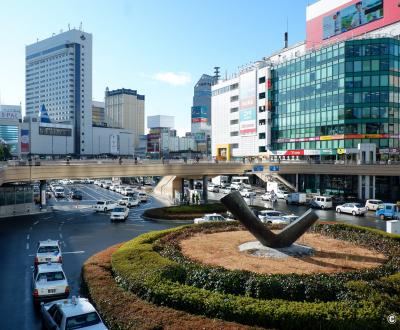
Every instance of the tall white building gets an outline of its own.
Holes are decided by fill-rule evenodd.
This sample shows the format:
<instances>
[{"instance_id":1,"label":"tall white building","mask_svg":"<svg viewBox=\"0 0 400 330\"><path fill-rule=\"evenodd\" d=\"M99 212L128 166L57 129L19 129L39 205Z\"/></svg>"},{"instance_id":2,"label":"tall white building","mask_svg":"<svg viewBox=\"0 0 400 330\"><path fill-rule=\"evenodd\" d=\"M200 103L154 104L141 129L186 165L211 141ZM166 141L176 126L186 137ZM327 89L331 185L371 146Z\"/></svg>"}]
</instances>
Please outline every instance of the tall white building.
<instances>
[{"instance_id":1,"label":"tall white building","mask_svg":"<svg viewBox=\"0 0 400 330\"><path fill-rule=\"evenodd\" d=\"M92 154L92 140L92 35L76 29L73 29L26 46L26 116L31 117L38 116L41 105L45 105L51 121L55 123L61 123L72 124L74 139L74 154Z\"/></svg>"}]
</instances>

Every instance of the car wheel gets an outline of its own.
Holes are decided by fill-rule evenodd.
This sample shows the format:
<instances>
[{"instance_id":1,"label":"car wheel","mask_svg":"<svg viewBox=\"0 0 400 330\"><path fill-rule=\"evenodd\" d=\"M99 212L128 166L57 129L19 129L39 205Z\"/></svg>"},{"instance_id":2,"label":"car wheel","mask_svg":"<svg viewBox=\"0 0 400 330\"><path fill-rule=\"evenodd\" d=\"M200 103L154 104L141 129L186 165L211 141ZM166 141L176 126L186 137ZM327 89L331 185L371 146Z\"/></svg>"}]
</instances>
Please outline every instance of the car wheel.
<instances>
[{"instance_id":1,"label":"car wheel","mask_svg":"<svg viewBox=\"0 0 400 330\"><path fill-rule=\"evenodd\" d=\"M286 202L287 206L289 203L287 199Z\"/></svg>"},{"instance_id":2,"label":"car wheel","mask_svg":"<svg viewBox=\"0 0 400 330\"><path fill-rule=\"evenodd\" d=\"M104 212L107 212L107 208L104 208Z\"/></svg>"},{"instance_id":3,"label":"car wheel","mask_svg":"<svg viewBox=\"0 0 400 330\"><path fill-rule=\"evenodd\" d=\"M366 210L369 211L369 207L367 206L366 205Z\"/></svg>"},{"instance_id":4,"label":"car wheel","mask_svg":"<svg viewBox=\"0 0 400 330\"><path fill-rule=\"evenodd\" d=\"M380 214L380 219L383 220L385 220L385 216L382 214L381 216Z\"/></svg>"},{"instance_id":5,"label":"car wheel","mask_svg":"<svg viewBox=\"0 0 400 330\"><path fill-rule=\"evenodd\" d=\"M352 211L352 215L355 216L356 216L356 212L354 211Z\"/></svg>"},{"instance_id":6,"label":"car wheel","mask_svg":"<svg viewBox=\"0 0 400 330\"><path fill-rule=\"evenodd\" d=\"M325 208L322 204L321 207L322 210Z\"/></svg>"},{"instance_id":7,"label":"car wheel","mask_svg":"<svg viewBox=\"0 0 400 330\"><path fill-rule=\"evenodd\" d=\"M342 212L340 208L339 208L335 211L340 214Z\"/></svg>"},{"instance_id":8,"label":"car wheel","mask_svg":"<svg viewBox=\"0 0 400 330\"><path fill-rule=\"evenodd\" d=\"M266 223L271 225L273 223L270 221L266 221L268 222Z\"/></svg>"}]
</instances>

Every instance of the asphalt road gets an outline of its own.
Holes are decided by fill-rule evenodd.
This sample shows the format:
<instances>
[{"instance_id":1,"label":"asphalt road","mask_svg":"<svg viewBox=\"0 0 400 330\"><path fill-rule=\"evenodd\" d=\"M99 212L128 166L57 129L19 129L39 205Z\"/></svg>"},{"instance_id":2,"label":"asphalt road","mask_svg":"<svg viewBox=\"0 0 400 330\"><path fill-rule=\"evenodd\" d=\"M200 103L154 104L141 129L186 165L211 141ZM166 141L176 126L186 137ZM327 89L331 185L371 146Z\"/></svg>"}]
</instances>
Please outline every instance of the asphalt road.
<instances>
[{"instance_id":1,"label":"asphalt road","mask_svg":"<svg viewBox=\"0 0 400 330\"><path fill-rule=\"evenodd\" d=\"M151 197L147 203L143 203L130 211L129 218L125 223L110 223L109 214L95 213L89 207L99 199L109 199L118 200L121 195L92 185L80 185L79 189L83 192L84 199L78 203L70 200L50 201L57 210L52 213L3 219L0 219L0 263L1 267L0 276L0 290L1 294L0 315L0 329L4 330L25 329L40 329L41 323L32 301L31 277L36 245L38 241L50 238L60 240L63 252L63 267L70 285L72 295L79 295L81 267L85 260L95 253L111 245L128 240L145 232L164 229L172 226L145 221L140 217L144 209L162 206L163 202Z\"/></svg>"},{"instance_id":2,"label":"asphalt road","mask_svg":"<svg viewBox=\"0 0 400 330\"><path fill-rule=\"evenodd\" d=\"M164 229L175 225L154 223L141 219L141 213L148 208L163 206L164 202L151 197L148 202L130 210L129 219L124 223L110 223L109 214L95 213L91 210L91 206L99 199L118 200L122 195L93 185L73 185L83 192L83 201L73 201L68 198L57 200L53 198L48 201L54 208L55 212L36 215L0 219L0 264L2 268L0 272L0 291L1 295L0 312L0 330L17 329L40 329L40 320L32 302L31 276L35 250L38 241L50 238L61 240L64 262L63 267L71 288L71 295L79 295L81 267L85 260L95 253L111 245L128 240L136 236L149 231ZM321 220L339 221L373 227L385 230L385 223L375 218L372 213L364 217L354 217L350 215L337 215L333 210L316 210ZM275 208L281 210L300 215L308 208L305 207L287 206L284 201L278 201ZM209 193L210 200L217 200L225 195ZM257 205L265 205L258 195L255 201ZM72 187L66 186L67 191Z\"/></svg>"}]
</instances>

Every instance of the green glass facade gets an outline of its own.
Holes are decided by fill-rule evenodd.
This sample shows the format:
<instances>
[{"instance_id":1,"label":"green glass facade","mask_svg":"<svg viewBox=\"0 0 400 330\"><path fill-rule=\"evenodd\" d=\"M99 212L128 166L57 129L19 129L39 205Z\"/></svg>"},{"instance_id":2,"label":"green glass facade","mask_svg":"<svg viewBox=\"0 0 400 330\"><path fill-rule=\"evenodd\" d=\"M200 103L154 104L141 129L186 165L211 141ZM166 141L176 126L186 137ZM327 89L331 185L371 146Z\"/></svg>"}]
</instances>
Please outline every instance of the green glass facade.
<instances>
[{"instance_id":1,"label":"green glass facade","mask_svg":"<svg viewBox=\"0 0 400 330\"><path fill-rule=\"evenodd\" d=\"M272 151L299 150L314 156L319 149L329 154L335 154L342 148L357 148L359 143L375 143L380 151L399 152L399 128L400 62L400 41L392 38L379 38L375 39L351 40L332 45L278 65L273 70L273 90L272 94L274 105L272 115Z\"/></svg>"}]
</instances>

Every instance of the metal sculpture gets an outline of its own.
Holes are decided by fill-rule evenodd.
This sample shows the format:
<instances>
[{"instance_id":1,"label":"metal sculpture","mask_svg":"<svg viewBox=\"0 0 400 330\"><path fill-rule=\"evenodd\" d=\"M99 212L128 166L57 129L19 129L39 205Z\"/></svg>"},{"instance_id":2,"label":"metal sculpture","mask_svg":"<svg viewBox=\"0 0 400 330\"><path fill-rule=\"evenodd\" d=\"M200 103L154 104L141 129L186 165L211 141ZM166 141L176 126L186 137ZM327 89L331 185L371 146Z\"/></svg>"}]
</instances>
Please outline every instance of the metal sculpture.
<instances>
[{"instance_id":1,"label":"metal sculpture","mask_svg":"<svg viewBox=\"0 0 400 330\"><path fill-rule=\"evenodd\" d=\"M232 214L257 238L262 245L272 248L282 248L290 246L301 236L318 220L318 216L310 209L306 212L294 222L283 229L279 234L275 234L265 226L263 224L259 218L254 214L238 191L235 191L222 198L221 201Z\"/></svg>"}]
</instances>

